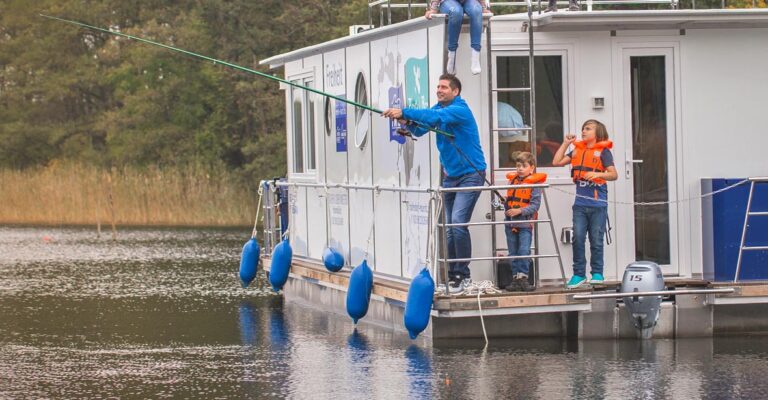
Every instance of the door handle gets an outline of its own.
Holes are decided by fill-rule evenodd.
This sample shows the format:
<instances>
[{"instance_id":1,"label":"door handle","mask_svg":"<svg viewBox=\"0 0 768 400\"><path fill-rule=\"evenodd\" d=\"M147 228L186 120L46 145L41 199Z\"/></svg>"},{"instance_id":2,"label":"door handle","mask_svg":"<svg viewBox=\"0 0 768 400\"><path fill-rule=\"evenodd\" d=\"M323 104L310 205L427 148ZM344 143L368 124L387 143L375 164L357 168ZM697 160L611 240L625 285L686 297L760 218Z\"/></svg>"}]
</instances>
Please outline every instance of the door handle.
<instances>
[{"instance_id":1,"label":"door handle","mask_svg":"<svg viewBox=\"0 0 768 400\"><path fill-rule=\"evenodd\" d=\"M642 164L644 160L628 159L625 162L626 166L625 171L625 178L630 180L632 168L634 164Z\"/></svg>"}]
</instances>

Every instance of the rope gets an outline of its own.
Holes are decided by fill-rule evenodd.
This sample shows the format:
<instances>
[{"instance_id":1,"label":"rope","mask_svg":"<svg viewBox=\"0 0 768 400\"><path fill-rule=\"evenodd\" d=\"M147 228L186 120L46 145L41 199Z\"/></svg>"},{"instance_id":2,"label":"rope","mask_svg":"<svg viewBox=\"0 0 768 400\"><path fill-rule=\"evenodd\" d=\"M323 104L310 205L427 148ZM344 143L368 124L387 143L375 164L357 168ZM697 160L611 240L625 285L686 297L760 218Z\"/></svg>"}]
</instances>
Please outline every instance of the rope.
<instances>
[{"instance_id":1,"label":"rope","mask_svg":"<svg viewBox=\"0 0 768 400\"><path fill-rule=\"evenodd\" d=\"M501 290L497 289L492 281L488 280L481 281L474 281L470 283L460 293L452 294L452 296L458 296L462 295L471 296L476 296L478 304L478 308L480 315L481 324L485 341L485 345L484 349L486 349L489 343L487 335L487 331L485 326L482 305L480 299L481 295L486 294L498 294L502 293ZM442 288L436 285L436 293L441 296L444 292L444 287Z\"/></svg>"},{"instance_id":2,"label":"rope","mask_svg":"<svg viewBox=\"0 0 768 400\"><path fill-rule=\"evenodd\" d=\"M435 219L435 210L438 206L440 196L433 192L429 200L428 205L426 251L425 263L430 269L434 277L437 277L437 263L432 261L437 260L437 256L435 253L435 241L433 238L435 234L434 231L437 227L433 226Z\"/></svg>"},{"instance_id":3,"label":"rope","mask_svg":"<svg viewBox=\"0 0 768 400\"><path fill-rule=\"evenodd\" d=\"M291 215L296 202L297 193L295 193L295 196L292 196L290 190L290 186L288 189L289 206L288 217L288 227L284 233L282 234L281 239L284 240L289 235L294 224L294 219Z\"/></svg>"},{"instance_id":4,"label":"rope","mask_svg":"<svg viewBox=\"0 0 768 400\"><path fill-rule=\"evenodd\" d=\"M749 181L749 179L745 179L743 180L712 192L700 196L669 201L643 202L630 202L612 201L600 199L596 199L593 197L576 194L563 189L561 189L556 186L550 186L548 187L557 191L577 197L605 203L621 205L650 206L672 204L688 202L710 197L734 188Z\"/></svg>"},{"instance_id":5,"label":"rope","mask_svg":"<svg viewBox=\"0 0 768 400\"><path fill-rule=\"evenodd\" d=\"M255 220L251 238L255 238L257 235L257 226L258 222L259 214L261 207L263 191L263 186L261 182L260 181L258 192L257 192L259 196L257 204L257 208Z\"/></svg>"},{"instance_id":6,"label":"rope","mask_svg":"<svg viewBox=\"0 0 768 400\"><path fill-rule=\"evenodd\" d=\"M326 183L324 187L325 198L326 218L326 248L330 247L331 227L330 211L329 202L329 189Z\"/></svg>"},{"instance_id":7,"label":"rope","mask_svg":"<svg viewBox=\"0 0 768 400\"><path fill-rule=\"evenodd\" d=\"M502 292L498 289L497 289L492 281L488 280L483 280L485 281L472 282L467 286L461 294L472 295L476 295L481 324L485 341L484 349L487 348L489 343L486 328L484 322L484 318L480 298L481 294L498 294Z\"/></svg>"},{"instance_id":8,"label":"rope","mask_svg":"<svg viewBox=\"0 0 768 400\"><path fill-rule=\"evenodd\" d=\"M376 210L376 201L381 191L378 185L374 187L374 195L372 207L372 217L371 228L369 232L365 253L363 258L368 259L369 251L373 236L375 226Z\"/></svg>"}]
</instances>

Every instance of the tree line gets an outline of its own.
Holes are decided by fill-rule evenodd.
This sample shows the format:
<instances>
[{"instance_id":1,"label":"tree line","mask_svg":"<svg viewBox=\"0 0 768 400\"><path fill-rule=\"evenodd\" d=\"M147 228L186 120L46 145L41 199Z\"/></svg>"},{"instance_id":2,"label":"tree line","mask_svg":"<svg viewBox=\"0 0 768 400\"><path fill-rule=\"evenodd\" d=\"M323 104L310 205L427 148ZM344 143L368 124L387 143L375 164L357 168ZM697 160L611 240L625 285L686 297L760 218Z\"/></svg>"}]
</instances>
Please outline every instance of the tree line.
<instances>
[{"instance_id":1,"label":"tree line","mask_svg":"<svg viewBox=\"0 0 768 400\"><path fill-rule=\"evenodd\" d=\"M127 33L268 73L281 73L257 64L261 59L347 34L347 26L367 22L366 0L315 0L141 0L137 1L45 0L31 2L20 0L0 0L0 168L26 169L61 161L73 161L96 167L185 168L189 166L230 170L246 182L285 174L284 96L274 81L112 35L42 18L39 14L47 14Z\"/></svg>"}]
</instances>

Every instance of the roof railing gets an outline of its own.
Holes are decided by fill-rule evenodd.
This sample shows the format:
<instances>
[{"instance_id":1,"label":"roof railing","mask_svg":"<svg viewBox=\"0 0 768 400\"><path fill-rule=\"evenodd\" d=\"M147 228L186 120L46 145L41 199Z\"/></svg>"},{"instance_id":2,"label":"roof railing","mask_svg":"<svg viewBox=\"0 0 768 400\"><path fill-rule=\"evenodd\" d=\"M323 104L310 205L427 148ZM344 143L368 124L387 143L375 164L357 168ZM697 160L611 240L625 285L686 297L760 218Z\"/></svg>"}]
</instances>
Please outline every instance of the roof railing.
<instances>
[{"instance_id":1,"label":"roof railing","mask_svg":"<svg viewBox=\"0 0 768 400\"><path fill-rule=\"evenodd\" d=\"M368 24L373 27L373 13L378 10L379 18L379 26L388 25L392 23L392 10L405 9L406 13L405 17L409 19L421 16L429 3L424 1L416 2L412 0L369 0L368 5ZM687 8L682 6L681 0L581 0L580 3L586 7L586 11L593 11L594 7L611 6L662 5L669 5L670 9ZM502 7L519 7L523 8L527 6L527 1L502 1L488 0L492 11ZM533 8L540 14L548 5L547 1L538 0L533 2ZM685 1L693 9L698 9L697 0ZM719 8L725 9L728 5L728 0L719 0ZM566 0L558 0L556 5L567 5L570 3ZM752 8L757 8L757 0L752 0ZM718 8L705 6L704 8Z\"/></svg>"}]
</instances>

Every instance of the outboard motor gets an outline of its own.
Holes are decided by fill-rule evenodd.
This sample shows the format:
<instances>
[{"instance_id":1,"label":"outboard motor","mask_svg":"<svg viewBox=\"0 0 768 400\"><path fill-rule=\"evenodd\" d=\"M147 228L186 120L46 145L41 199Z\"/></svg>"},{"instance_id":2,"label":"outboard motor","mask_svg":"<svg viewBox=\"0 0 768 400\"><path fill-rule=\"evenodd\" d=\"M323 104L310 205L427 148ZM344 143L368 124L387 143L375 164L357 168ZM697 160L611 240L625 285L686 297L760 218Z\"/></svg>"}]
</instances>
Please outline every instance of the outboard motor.
<instances>
[{"instance_id":1,"label":"outboard motor","mask_svg":"<svg viewBox=\"0 0 768 400\"><path fill-rule=\"evenodd\" d=\"M646 261L639 261L629 264L626 268L623 277L620 289L621 294L622 293L661 291L665 289L663 277L661 270L658 264ZM653 329L656 325L660 312L662 296L628 296L622 298L625 307L634 325L641 333L642 339L649 339L652 335Z\"/></svg>"}]
</instances>

